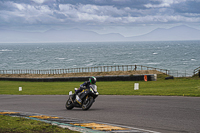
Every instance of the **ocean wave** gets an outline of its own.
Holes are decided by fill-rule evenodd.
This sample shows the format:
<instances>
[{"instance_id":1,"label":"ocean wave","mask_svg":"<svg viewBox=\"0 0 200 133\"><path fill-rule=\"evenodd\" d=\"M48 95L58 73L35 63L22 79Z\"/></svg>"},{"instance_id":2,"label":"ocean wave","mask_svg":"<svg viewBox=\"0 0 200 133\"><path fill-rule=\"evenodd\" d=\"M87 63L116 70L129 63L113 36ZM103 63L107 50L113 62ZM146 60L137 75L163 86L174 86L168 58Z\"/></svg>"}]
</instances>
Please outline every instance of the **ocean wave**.
<instances>
[{"instance_id":1,"label":"ocean wave","mask_svg":"<svg viewBox=\"0 0 200 133\"><path fill-rule=\"evenodd\" d=\"M65 61L71 61L75 59L69 59Z\"/></svg>"},{"instance_id":2,"label":"ocean wave","mask_svg":"<svg viewBox=\"0 0 200 133\"><path fill-rule=\"evenodd\" d=\"M5 52L11 51L13 50L5 49L1 49L0 51Z\"/></svg>"},{"instance_id":3,"label":"ocean wave","mask_svg":"<svg viewBox=\"0 0 200 133\"><path fill-rule=\"evenodd\" d=\"M93 66L93 63L88 63L90 64L86 64L86 66Z\"/></svg>"},{"instance_id":4,"label":"ocean wave","mask_svg":"<svg viewBox=\"0 0 200 133\"><path fill-rule=\"evenodd\" d=\"M159 64L161 63L153 62L149 62L151 63L145 63L147 64L151 64L153 65L156 64L154 65Z\"/></svg>"},{"instance_id":5,"label":"ocean wave","mask_svg":"<svg viewBox=\"0 0 200 133\"><path fill-rule=\"evenodd\" d=\"M63 60L67 58L65 58L56 58L54 59Z\"/></svg>"},{"instance_id":6,"label":"ocean wave","mask_svg":"<svg viewBox=\"0 0 200 133\"><path fill-rule=\"evenodd\" d=\"M192 58L191 61L198 61L196 59Z\"/></svg>"},{"instance_id":7,"label":"ocean wave","mask_svg":"<svg viewBox=\"0 0 200 133\"><path fill-rule=\"evenodd\" d=\"M28 64L25 62L21 62L23 63L15 63L13 64L21 65Z\"/></svg>"}]
</instances>

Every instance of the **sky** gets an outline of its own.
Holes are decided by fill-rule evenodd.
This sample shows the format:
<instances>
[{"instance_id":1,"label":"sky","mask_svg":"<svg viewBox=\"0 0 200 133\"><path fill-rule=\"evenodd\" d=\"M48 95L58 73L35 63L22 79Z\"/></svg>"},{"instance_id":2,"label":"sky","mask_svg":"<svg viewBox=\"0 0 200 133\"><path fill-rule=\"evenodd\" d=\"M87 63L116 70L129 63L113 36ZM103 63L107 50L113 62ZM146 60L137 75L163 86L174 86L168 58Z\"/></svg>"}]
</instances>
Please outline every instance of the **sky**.
<instances>
[{"instance_id":1,"label":"sky","mask_svg":"<svg viewBox=\"0 0 200 133\"><path fill-rule=\"evenodd\" d=\"M84 30L94 31L100 34L115 33L119 33L125 37L142 35L147 33L155 29L160 28L170 28L175 26L184 25L195 28L200 30L200 0L0 0L0 30L12 30L19 31L40 32L44 32L48 30L54 29L59 30L64 30L74 28L78 28Z\"/></svg>"}]
</instances>

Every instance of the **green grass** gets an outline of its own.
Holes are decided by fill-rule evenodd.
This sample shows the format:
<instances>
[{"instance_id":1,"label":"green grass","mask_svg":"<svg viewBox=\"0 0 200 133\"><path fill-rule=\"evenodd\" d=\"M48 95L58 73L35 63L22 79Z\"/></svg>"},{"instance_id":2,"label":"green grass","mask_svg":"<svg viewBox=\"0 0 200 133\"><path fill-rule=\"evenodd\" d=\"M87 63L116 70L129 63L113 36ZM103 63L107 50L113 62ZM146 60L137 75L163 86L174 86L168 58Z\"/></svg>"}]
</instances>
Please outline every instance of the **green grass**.
<instances>
[{"instance_id":1,"label":"green grass","mask_svg":"<svg viewBox=\"0 0 200 133\"><path fill-rule=\"evenodd\" d=\"M69 91L74 89L75 87L79 87L79 84L83 83L81 82L31 82L13 81L0 81L0 94L13 94L20 95L63 95L68 94ZM19 91L19 87L22 87L22 91Z\"/></svg>"},{"instance_id":2,"label":"green grass","mask_svg":"<svg viewBox=\"0 0 200 133\"><path fill-rule=\"evenodd\" d=\"M101 82L97 82L98 90L98 92L102 95L148 95L169 96L194 96L199 97L200 95L200 78L197 77L193 78L178 78L167 80L164 79L165 75L160 75L157 81L147 81L149 82L141 81L131 81ZM78 88L80 84L84 83L82 82L29 82L9 81L0 81L0 94L27 95L65 95L76 87ZM139 90L134 90L134 83L139 83ZM22 87L22 91L19 91L19 87Z\"/></svg>"},{"instance_id":3,"label":"green grass","mask_svg":"<svg viewBox=\"0 0 200 133\"><path fill-rule=\"evenodd\" d=\"M2 115L0 115L0 133L27 133L25 132L32 133L65 133L77 133L79 132L72 131L68 129L64 129L60 127L53 125L38 121L34 120L27 119L20 117L13 117Z\"/></svg>"},{"instance_id":4,"label":"green grass","mask_svg":"<svg viewBox=\"0 0 200 133\"><path fill-rule=\"evenodd\" d=\"M173 80L163 80L159 81L143 82L142 81L138 82L107 82L103 83L101 87L98 88L100 94L111 95L149 95L168 96L198 96L199 98L200 94L200 80L186 79L175 79ZM134 90L134 83L139 83L139 90Z\"/></svg>"}]
</instances>

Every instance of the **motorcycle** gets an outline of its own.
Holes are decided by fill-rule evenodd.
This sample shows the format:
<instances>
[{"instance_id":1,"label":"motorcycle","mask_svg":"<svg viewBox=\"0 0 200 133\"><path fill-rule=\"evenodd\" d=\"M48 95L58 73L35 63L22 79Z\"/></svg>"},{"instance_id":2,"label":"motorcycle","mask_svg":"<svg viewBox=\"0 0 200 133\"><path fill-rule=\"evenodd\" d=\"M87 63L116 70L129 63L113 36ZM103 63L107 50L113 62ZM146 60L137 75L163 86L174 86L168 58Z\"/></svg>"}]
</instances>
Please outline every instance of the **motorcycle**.
<instances>
[{"instance_id":1,"label":"motorcycle","mask_svg":"<svg viewBox=\"0 0 200 133\"><path fill-rule=\"evenodd\" d=\"M89 88L85 88L81 91L83 92L81 92L76 95L72 93L72 91L69 92L69 97L65 105L66 109L69 110L73 109L74 107L78 107L83 109L81 110L88 110L92 105L95 101L95 100L99 93L97 91L97 86L95 85L90 85ZM76 90L78 88L75 88L75 92Z\"/></svg>"}]
</instances>

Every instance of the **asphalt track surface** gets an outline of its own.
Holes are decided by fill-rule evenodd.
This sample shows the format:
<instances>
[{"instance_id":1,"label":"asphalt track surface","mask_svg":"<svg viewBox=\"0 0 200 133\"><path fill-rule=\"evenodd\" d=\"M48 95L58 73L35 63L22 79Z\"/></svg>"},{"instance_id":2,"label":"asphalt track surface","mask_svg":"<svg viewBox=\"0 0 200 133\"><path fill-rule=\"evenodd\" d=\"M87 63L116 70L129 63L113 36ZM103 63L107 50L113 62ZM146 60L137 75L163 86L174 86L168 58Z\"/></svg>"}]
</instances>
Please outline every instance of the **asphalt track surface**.
<instances>
[{"instance_id":1,"label":"asphalt track surface","mask_svg":"<svg viewBox=\"0 0 200 133\"><path fill-rule=\"evenodd\" d=\"M102 122L132 127L148 130L159 132L167 133L194 132L200 132L200 97L188 97L154 96L127 96L105 95L101 95L97 97L96 101L91 108L87 111L83 111L79 108L75 108L72 110L65 110L65 103L68 97L67 95L0 95L0 110L18 111L23 112L37 113L56 116L67 118L74 118L84 120Z\"/></svg>"}]
</instances>

